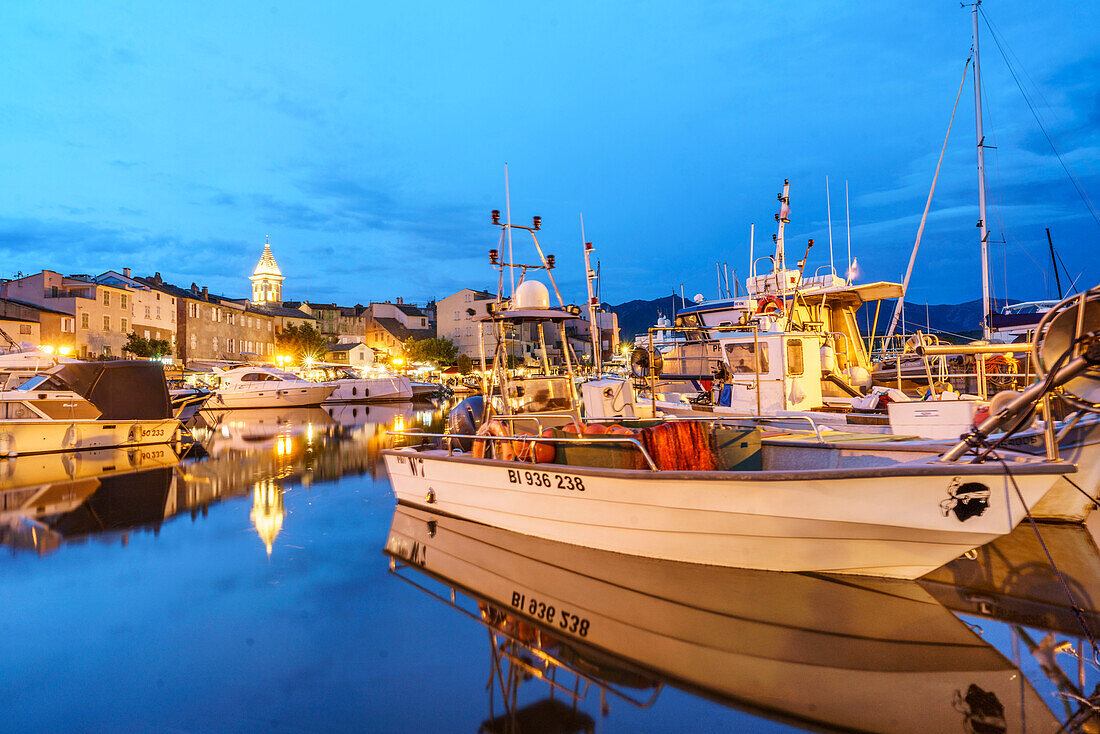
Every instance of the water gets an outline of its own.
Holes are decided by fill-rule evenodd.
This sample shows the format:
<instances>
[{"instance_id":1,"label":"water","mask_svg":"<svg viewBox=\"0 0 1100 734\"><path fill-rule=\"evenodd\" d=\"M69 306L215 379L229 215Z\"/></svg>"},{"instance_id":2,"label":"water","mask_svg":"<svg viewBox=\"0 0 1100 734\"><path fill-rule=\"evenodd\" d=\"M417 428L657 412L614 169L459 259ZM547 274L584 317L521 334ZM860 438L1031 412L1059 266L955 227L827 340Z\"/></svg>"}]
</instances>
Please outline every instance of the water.
<instances>
[{"instance_id":1,"label":"water","mask_svg":"<svg viewBox=\"0 0 1100 734\"><path fill-rule=\"evenodd\" d=\"M155 451L19 458L0 464L0 591L0 731L147 732L476 731L495 717L494 730L537 720L544 731L785 731L800 727L898 731L1024 731L1051 731L1078 707L1064 692L1080 688L1078 659L1053 647L1064 640L1080 650L1084 633L1028 527L915 583L703 568L627 558L512 534L396 506L378 459L389 427L438 427L442 411L432 406L355 406L336 410L204 412L193 429L207 455L181 461ZM1042 529L1088 624L1099 630L1100 551L1083 527ZM1083 693L1091 694L1100 677L1091 661L1085 664Z\"/></svg>"}]
</instances>

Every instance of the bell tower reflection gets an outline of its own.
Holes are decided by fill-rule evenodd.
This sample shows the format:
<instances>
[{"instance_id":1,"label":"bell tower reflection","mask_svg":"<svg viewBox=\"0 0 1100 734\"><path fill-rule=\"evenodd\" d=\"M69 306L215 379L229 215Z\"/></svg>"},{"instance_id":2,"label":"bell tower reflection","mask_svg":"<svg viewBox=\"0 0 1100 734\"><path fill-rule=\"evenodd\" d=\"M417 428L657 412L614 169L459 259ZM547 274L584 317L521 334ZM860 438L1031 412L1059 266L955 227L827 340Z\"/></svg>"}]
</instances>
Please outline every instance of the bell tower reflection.
<instances>
[{"instance_id":1,"label":"bell tower reflection","mask_svg":"<svg viewBox=\"0 0 1100 734\"><path fill-rule=\"evenodd\" d=\"M271 556L274 541L281 530L285 516L284 495L284 489L272 479L266 479L253 484L253 507L250 514L251 520L257 533L266 546L267 556Z\"/></svg>"}]
</instances>

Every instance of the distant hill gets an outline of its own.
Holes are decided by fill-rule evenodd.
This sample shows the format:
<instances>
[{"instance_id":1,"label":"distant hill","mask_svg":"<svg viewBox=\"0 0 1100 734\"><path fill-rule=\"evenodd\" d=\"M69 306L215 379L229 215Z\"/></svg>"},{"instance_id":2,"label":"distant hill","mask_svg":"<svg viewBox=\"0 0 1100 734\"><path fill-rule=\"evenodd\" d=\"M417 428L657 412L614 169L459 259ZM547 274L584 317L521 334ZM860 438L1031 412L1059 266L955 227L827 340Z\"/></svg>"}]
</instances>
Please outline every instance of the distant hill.
<instances>
[{"instance_id":1,"label":"distant hill","mask_svg":"<svg viewBox=\"0 0 1100 734\"><path fill-rule=\"evenodd\" d=\"M957 304L938 304L928 305L906 302L905 311L906 331L912 331L917 329L973 337L980 333L981 309L981 299ZM616 313L619 323L621 340L628 341L646 333L648 328L656 323L659 313L671 317L675 309L680 309L680 297L674 293L660 298L649 300L632 300L619 305L605 305L606 309ZM882 301L876 332L880 334L888 327L895 301ZM874 304L869 308L861 309L858 315L860 325L867 331L867 325L874 317ZM1016 299L997 301L998 308L1011 303L1018 303Z\"/></svg>"}]
</instances>

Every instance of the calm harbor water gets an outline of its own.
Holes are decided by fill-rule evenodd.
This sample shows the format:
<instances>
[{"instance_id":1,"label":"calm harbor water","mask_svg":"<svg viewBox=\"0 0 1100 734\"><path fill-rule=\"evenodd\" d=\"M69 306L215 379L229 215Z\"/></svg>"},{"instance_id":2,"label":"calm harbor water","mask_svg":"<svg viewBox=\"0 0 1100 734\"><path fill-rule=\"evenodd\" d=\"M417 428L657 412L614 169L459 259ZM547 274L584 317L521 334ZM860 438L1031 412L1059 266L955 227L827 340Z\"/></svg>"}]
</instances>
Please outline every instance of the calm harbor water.
<instances>
[{"instance_id":1,"label":"calm harbor water","mask_svg":"<svg viewBox=\"0 0 1100 734\"><path fill-rule=\"evenodd\" d=\"M396 505L378 456L392 427L439 426L442 408L409 404L202 413L191 427L199 445L180 461L165 449L24 457L0 463L0 731L250 732L365 731L522 731L784 731L806 727L880 731L1056 731L1100 681L1090 653L1083 664L1060 645L1089 650L1084 627L1100 630L1100 550L1085 527L1043 527L1042 534L1082 612L1075 614L1029 527L915 582L845 579L695 567L626 558L510 534Z\"/></svg>"}]
</instances>

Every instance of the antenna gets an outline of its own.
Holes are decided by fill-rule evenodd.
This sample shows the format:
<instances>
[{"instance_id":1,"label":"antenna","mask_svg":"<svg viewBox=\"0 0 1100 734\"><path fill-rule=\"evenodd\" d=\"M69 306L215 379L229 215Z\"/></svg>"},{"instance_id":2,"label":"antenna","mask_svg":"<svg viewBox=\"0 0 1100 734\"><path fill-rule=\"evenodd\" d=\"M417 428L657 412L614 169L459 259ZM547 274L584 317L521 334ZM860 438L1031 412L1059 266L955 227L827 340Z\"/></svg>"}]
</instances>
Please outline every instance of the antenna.
<instances>
[{"instance_id":1,"label":"antenna","mask_svg":"<svg viewBox=\"0 0 1100 734\"><path fill-rule=\"evenodd\" d=\"M833 247L833 232L831 222L831 206L829 184L829 179L826 175L827 213L829 236L830 262L832 272L835 276L835 271Z\"/></svg>"},{"instance_id":2,"label":"antenna","mask_svg":"<svg viewBox=\"0 0 1100 734\"><path fill-rule=\"evenodd\" d=\"M508 164L505 162L506 211L506 223L509 267L511 283L511 291L510 296L514 298L515 290L515 281L513 252L511 228L510 213L510 193L508 169Z\"/></svg>"},{"instance_id":3,"label":"antenna","mask_svg":"<svg viewBox=\"0 0 1100 734\"><path fill-rule=\"evenodd\" d=\"M750 258L749 277L751 278L755 276L754 258L754 223L750 223Z\"/></svg>"},{"instance_id":4,"label":"antenna","mask_svg":"<svg viewBox=\"0 0 1100 734\"><path fill-rule=\"evenodd\" d=\"M849 205L848 182L846 179L845 184L845 200L847 236L847 253L848 265L846 275L846 285L850 285L851 281L852 271L851 241L850 236L850 216Z\"/></svg>"}]
</instances>

